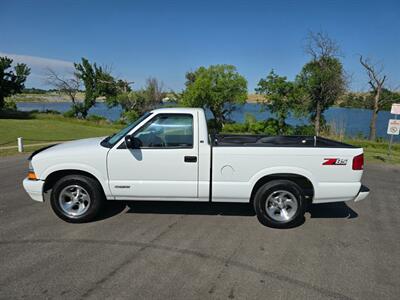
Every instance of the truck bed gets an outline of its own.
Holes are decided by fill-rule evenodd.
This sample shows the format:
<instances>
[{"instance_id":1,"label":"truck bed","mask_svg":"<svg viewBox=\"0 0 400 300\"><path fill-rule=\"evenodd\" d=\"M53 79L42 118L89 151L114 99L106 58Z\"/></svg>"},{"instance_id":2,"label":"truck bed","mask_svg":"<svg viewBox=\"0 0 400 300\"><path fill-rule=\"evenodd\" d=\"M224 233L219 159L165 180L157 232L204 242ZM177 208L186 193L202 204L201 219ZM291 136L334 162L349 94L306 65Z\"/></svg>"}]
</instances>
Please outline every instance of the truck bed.
<instances>
[{"instance_id":1,"label":"truck bed","mask_svg":"<svg viewBox=\"0 0 400 300\"><path fill-rule=\"evenodd\" d=\"M256 135L225 134L217 134L211 136L212 145L215 147L233 147L237 146L241 147L245 146L246 147L306 147L329 148L357 148L357 147L344 143L316 136L278 136Z\"/></svg>"}]
</instances>

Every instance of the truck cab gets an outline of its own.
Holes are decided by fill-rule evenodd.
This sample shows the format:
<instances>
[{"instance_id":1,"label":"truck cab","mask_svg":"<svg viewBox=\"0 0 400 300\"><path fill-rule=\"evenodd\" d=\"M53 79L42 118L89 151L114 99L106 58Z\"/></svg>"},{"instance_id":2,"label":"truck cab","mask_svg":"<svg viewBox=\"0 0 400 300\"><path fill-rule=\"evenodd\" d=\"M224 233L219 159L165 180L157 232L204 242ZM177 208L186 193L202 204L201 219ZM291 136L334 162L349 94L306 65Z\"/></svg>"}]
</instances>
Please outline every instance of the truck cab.
<instances>
[{"instance_id":1,"label":"truck cab","mask_svg":"<svg viewBox=\"0 0 400 300\"><path fill-rule=\"evenodd\" d=\"M151 113L129 133L128 138L122 137L113 140L106 146L111 148L107 155L109 185L111 196L117 200L155 200L174 199L174 201L186 200L193 201L209 201L210 154L211 150L204 113L202 109L171 109L156 110ZM131 143L127 148L127 141Z\"/></svg>"}]
</instances>

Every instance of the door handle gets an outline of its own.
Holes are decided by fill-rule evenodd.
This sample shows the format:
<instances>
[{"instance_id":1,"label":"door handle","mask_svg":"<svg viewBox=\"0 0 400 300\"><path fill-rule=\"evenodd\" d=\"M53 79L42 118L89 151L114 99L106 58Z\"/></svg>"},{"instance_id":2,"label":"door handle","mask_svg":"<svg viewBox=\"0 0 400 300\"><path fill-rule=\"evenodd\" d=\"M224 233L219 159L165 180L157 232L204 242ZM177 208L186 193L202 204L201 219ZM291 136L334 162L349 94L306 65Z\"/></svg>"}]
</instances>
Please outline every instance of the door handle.
<instances>
[{"instance_id":1,"label":"door handle","mask_svg":"<svg viewBox=\"0 0 400 300\"><path fill-rule=\"evenodd\" d=\"M196 163L197 161L197 156L185 156L184 158L184 162L191 163Z\"/></svg>"}]
</instances>

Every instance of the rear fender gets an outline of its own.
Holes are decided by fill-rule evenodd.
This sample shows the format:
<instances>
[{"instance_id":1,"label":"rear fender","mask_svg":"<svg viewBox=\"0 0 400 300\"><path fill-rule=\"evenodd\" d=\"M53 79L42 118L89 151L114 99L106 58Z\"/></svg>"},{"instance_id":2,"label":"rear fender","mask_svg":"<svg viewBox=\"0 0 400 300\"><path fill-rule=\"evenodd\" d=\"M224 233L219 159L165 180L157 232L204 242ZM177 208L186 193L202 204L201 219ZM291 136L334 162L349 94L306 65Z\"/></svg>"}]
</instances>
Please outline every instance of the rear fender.
<instances>
[{"instance_id":1,"label":"rear fender","mask_svg":"<svg viewBox=\"0 0 400 300\"><path fill-rule=\"evenodd\" d=\"M260 171L250 178L249 185L251 188L250 194L251 193L257 182L261 179L267 176L270 176L282 174L288 174L302 176L306 178L310 181L313 186L314 192L314 196L315 198L318 192L317 190L318 188L318 182L310 172L304 169L295 167L274 167L270 168L267 168Z\"/></svg>"}]
</instances>

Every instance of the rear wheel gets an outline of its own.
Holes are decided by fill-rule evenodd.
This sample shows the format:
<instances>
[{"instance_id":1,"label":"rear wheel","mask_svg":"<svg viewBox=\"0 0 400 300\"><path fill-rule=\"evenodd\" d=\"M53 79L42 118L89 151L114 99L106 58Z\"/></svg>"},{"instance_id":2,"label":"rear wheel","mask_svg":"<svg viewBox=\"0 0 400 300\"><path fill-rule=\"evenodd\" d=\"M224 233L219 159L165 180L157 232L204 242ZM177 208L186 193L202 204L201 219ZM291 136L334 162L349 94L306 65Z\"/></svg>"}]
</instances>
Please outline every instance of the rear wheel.
<instances>
[{"instance_id":1,"label":"rear wheel","mask_svg":"<svg viewBox=\"0 0 400 300\"><path fill-rule=\"evenodd\" d=\"M105 198L100 185L95 179L86 176L78 175L68 175L58 180L52 189L51 198L51 205L53 210L57 216L66 221L72 223L79 223L88 222L94 219L100 211L104 203Z\"/></svg>"},{"instance_id":2,"label":"rear wheel","mask_svg":"<svg viewBox=\"0 0 400 300\"><path fill-rule=\"evenodd\" d=\"M294 182L287 180L275 180L264 184L257 191L254 198L254 207L258 220L264 225L276 228L289 228L297 225L304 219L305 207L305 202L302 189Z\"/></svg>"}]
</instances>

